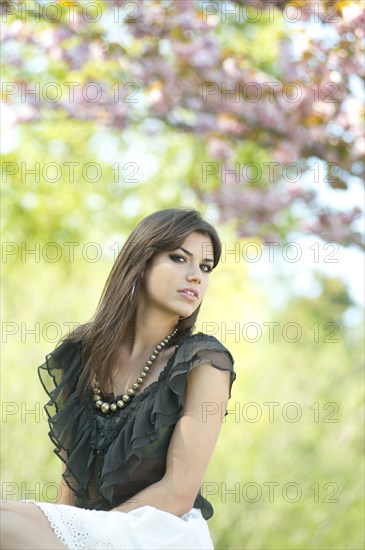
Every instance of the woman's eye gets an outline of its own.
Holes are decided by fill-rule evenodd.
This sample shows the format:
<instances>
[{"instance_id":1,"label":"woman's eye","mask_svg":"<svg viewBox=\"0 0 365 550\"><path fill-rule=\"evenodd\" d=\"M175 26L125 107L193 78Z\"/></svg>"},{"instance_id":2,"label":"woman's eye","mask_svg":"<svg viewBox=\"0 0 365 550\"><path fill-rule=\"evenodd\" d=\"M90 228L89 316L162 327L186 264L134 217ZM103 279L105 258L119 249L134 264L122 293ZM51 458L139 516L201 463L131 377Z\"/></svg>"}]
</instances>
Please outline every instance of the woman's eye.
<instances>
[{"instance_id":1,"label":"woman's eye","mask_svg":"<svg viewBox=\"0 0 365 550\"><path fill-rule=\"evenodd\" d=\"M186 258L184 256L178 255L172 255L174 254L168 256L173 260L173 261L178 263L182 263L186 262ZM202 270L206 273L210 273L212 271L212 267L210 265L206 264L201 264L201 266Z\"/></svg>"},{"instance_id":2,"label":"woman's eye","mask_svg":"<svg viewBox=\"0 0 365 550\"><path fill-rule=\"evenodd\" d=\"M185 261L185 258L183 256L177 255L170 255L169 257L174 261L179 263L183 263L179 261L181 260L181 259Z\"/></svg>"},{"instance_id":3,"label":"woman's eye","mask_svg":"<svg viewBox=\"0 0 365 550\"><path fill-rule=\"evenodd\" d=\"M173 261L178 263L182 263L186 262L186 258L184 256L178 255L169 255L169 256ZM201 266L202 270L206 273L210 273L212 270L211 266L207 264L202 264Z\"/></svg>"}]
</instances>

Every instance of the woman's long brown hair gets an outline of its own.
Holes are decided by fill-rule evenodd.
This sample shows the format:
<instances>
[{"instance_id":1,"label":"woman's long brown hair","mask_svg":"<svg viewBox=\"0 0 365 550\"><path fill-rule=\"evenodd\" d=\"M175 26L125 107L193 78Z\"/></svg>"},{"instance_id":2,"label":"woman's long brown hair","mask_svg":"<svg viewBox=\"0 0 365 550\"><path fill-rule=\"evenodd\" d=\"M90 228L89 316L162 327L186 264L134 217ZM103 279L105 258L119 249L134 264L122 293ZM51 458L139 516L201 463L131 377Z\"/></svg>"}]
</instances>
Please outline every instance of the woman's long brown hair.
<instances>
[{"instance_id":1,"label":"woman's long brown hair","mask_svg":"<svg viewBox=\"0 0 365 550\"><path fill-rule=\"evenodd\" d=\"M201 214L196 210L183 208L171 208L154 212L142 220L131 233L120 252L107 279L95 313L91 320L73 330L71 334L61 340L82 341L83 357L84 364L78 383L79 394L84 394L89 389L96 373L102 389L112 387L112 357L120 342L133 340L134 334L137 299L141 283L141 278L154 256L164 251L172 251L179 247L193 231L209 236L212 242L214 261L213 268L218 264L221 254L221 242L215 228L202 218ZM191 316L179 320L177 325L179 329L175 337L170 340L168 347L172 346L193 333L200 305ZM131 301L132 286L136 284Z\"/></svg>"}]
</instances>

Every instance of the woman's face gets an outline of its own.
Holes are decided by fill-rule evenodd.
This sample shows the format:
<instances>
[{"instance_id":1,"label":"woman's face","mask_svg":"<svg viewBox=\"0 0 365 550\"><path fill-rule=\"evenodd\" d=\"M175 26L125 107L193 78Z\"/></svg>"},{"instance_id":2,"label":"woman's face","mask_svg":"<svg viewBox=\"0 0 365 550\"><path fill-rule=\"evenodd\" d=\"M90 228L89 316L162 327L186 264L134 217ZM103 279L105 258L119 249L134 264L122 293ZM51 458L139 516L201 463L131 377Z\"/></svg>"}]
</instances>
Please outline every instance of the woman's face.
<instances>
[{"instance_id":1,"label":"woman's face","mask_svg":"<svg viewBox=\"0 0 365 550\"><path fill-rule=\"evenodd\" d=\"M160 253L153 258L151 264L146 271L143 278L142 291L140 295L146 309L153 308L169 316L188 317L195 311L202 301L208 286L210 272L213 266L214 259L212 242L209 236L193 231L177 249Z\"/></svg>"}]
</instances>

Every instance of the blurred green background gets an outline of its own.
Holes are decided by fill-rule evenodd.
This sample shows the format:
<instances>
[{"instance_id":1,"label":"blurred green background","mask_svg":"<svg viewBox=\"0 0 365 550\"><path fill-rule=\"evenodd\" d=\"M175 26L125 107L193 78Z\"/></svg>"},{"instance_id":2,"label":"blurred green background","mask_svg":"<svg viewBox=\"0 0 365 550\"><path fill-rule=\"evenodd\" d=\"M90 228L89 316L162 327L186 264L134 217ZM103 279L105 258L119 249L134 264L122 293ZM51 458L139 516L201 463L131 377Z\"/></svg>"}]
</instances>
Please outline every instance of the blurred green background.
<instances>
[{"instance_id":1,"label":"blurred green background","mask_svg":"<svg viewBox=\"0 0 365 550\"><path fill-rule=\"evenodd\" d=\"M352 303L341 279L319 279L322 290L316 298L290 296L282 309L270 307L269 295L289 283L279 279L269 281L266 289L251 279L244 262L227 255L213 275L197 329L213 333L234 353L237 376L227 416L214 454L205 477L202 490L214 507L215 513L209 524L216 548L289 549L361 549L363 537L363 408L361 323L348 327L341 319ZM42 408L46 397L37 378L36 367L44 361L44 355L52 350L60 333L66 334L71 323L81 323L91 317L113 260L104 254L100 261L91 264L75 253L75 261L71 264L13 260L8 262L4 282L2 384L2 498L54 500L60 476L60 464L47 437L47 424ZM228 229L221 227L220 232L227 249L232 249L235 242ZM103 235L94 229L89 238L101 244ZM302 335L295 343L297 330L292 323L300 327ZM332 335L334 322L339 331ZM40 245L48 242L46 233ZM270 337L269 326L275 331Z\"/></svg>"},{"instance_id":2,"label":"blurred green background","mask_svg":"<svg viewBox=\"0 0 365 550\"><path fill-rule=\"evenodd\" d=\"M32 114L8 134L2 158L20 169L12 176L7 170L3 179L2 322L1 419L2 499L33 499L54 502L61 468L47 435L47 423L42 408L46 400L35 369L72 325L85 322L92 316L116 254L137 222L154 210L176 206L196 207L217 227L223 242L222 261L214 272L196 329L213 334L225 344L235 357L236 380L221 434L201 489L216 510L209 526L216 549L299 550L358 550L364 547L364 476L363 321L359 295L342 274L362 271L360 256L339 245L332 250L318 236L307 242L295 230L296 208L275 220L281 240L271 263L261 237L237 235L237 221L224 213L224 204L202 199L205 192L224 188L218 176L205 185L201 180L202 162L213 160L206 151L207 140L225 135L183 131L166 117L152 119L156 132L144 135L143 117L121 128L105 125L99 114L93 118L92 105L84 120L47 107L38 118ZM240 48L249 48L250 62L265 70L275 65L277 41L282 33L282 25L272 25L271 46L251 39L249 33L233 47L228 29L237 40L238 25L215 29L226 55L239 53ZM270 159L270 148L256 143L256 136L229 144L243 163ZM117 79L115 65L93 63L73 70L72 78L93 79L102 65L108 78ZM38 161L41 168L55 161L62 169L59 179L51 167L47 177L21 174L21 162L33 167ZM35 45L24 44L23 75L43 75L33 57ZM301 244L303 257L293 264L283 253L283 244L292 241ZM51 80L68 78L67 67L57 65L54 51L49 53ZM126 46L126 56L139 55L144 45L136 40ZM102 176L82 175L82 167L97 162ZM10 22L25 33L27 26L14 15ZM20 81L17 63L6 75ZM58 30L57 25L42 21L42 31ZM71 180L66 162L79 163ZM325 258L333 251L337 263L325 266ZM256 249L262 251L262 259L251 261ZM269 212L260 227L272 222ZM346 201L352 191L342 189ZM258 27L266 29L264 18Z\"/></svg>"}]
</instances>

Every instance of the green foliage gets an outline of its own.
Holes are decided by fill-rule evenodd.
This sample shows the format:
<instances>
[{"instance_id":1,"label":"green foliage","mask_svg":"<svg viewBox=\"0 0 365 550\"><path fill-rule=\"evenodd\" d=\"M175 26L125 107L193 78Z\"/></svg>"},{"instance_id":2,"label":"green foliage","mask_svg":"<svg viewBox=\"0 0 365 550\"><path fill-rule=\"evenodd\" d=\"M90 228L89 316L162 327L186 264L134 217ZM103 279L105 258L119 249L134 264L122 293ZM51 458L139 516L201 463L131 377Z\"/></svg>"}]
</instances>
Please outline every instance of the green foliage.
<instances>
[{"instance_id":1,"label":"green foliage","mask_svg":"<svg viewBox=\"0 0 365 550\"><path fill-rule=\"evenodd\" d=\"M245 102L237 106L235 99L222 100L220 87L282 79L281 84L296 79L294 70L299 70L298 83L317 83L322 91L329 82L328 69L347 81L357 68L357 64L341 68L351 61L346 42L339 57L334 49L320 49L314 39L301 66L294 66L280 41L291 34L277 15L270 24L268 11L263 11L259 24L220 22L210 30L200 26L200 18L190 13L182 27L176 2L152 3L163 16L156 22L120 25L118 39L107 37L106 27L85 24L61 38L70 25L39 21L13 27L3 51L9 58L3 73L4 82L59 83L65 93L64 82L97 82L110 92L104 95L110 103L91 103L78 96L77 101L14 103L11 95L6 106L19 116L20 127L10 135L18 135L18 145L3 156L5 167L12 163L17 173L4 175L2 228L4 256L2 402L2 498L54 500L61 469L47 436L47 423L42 407L46 400L35 370L73 323L83 323L92 317L115 255L137 221L154 210L178 205L196 207L216 220L220 211L228 223L219 229L228 250L236 239L237 225L256 240L257 235L273 235L283 242L297 224L297 210L288 207L286 182L275 181L275 190L265 171L262 179L227 185L220 169L253 164L263 167L278 156L282 162L318 158L351 171L358 154L357 141L334 147L337 140L326 127L334 115L315 112L317 105L283 103ZM281 312L269 309L266 290L250 280L243 261L235 263L228 254L213 274L197 330L213 333L234 353L237 378L216 450L205 476L203 491L216 510L209 523L216 549L285 550L357 550L364 547L363 512L363 415L361 325L347 327L343 315L352 304L343 283L337 279L319 279L322 290L317 298L292 297ZM329 218L325 215L314 232L331 242L359 242L351 236L352 217ZM114 99L115 86L127 82L139 82L138 103ZM351 122L340 108L338 123L358 137L357 108ZM202 101L202 83L217 82L219 91ZM257 341L244 326L256 322L263 332ZM215 163L217 172L203 179L204 163ZM212 70L212 45L208 38L220 44ZM293 322L303 330L297 343L293 339ZM204 53L202 66L192 64L191 56ZM39 162L39 177L21 172L35 167ZM93 163L99 167L100 177L86 169ZM318 74L310 67L319 52ZM277 323L272 340L267 323ZM217 192L215 205L206 195ZM68 163L76 163L73 178ZM311 217L317 213L315 204L311 204ZM298 201L308 199L297 190ZM239 336L227 332L238 327ZM331 59L333 70L322 59ZM191 53L183 48L193 42ZM176 55L177 45L186 53ZM341 13L345 3L336 2ZM295 503L296 489L302 492ZM19 23L14 15L9 23ZM34 249L36 258L26 252Z\"/></svg>"},{"instance_id":2,"label":"green foliage","mask_svg":"<svg viewBox=\"0 0 365 550\"><path fill-rule=\"evenodd\" d=\"M351 303L339 281L322 279L322 293L315 299L301 298L291 300L283 311L270 311L263 291L249 279L244 262L234 263L233 256L223 255L221 264L213 274L197 329L213 334L231 350L235 358L237 377L217 445L204 479L202 491L213 504L215 513L209 525L216 548L283 549L313 550L342 549L356 550L362 547L363 529L362 524L363 488L362 457L363 443L360 334L361 326L353 327L351 339L341 320L343 313ZM54 347L58 336L56 326L65 334L69 323L84 322L92 316L114 258L104 256L99 262L91 263L76 255L68 276L60 264L12 261L11 276L6 282L5 319L18 324L18 333L8 335L3 358L2 479L3 498L32 498L51 501L56 497L61 465L52 452L52 446L47 437L47 423L41 410L46 398L37 378L36 368ZM322 326L329 318L340 325L336 343L323 343L328 333ZM298 342L292 343L293 333L282 330L289 321L301 325L303 336ZM243 327L254 321L262 328L262 337L254 343L254 334ZM232 232L227 228L218 228L225 243L232 242ZM265 322L279 323L272 342ZM319 342L314 341L315 333L310 328L315 322L320 325ZM38 336L24 333L26 329L36 328L38 322ZM240 336L227 332L238 328ZM274 403L270 416L269 403Z\"/></svg>"}]
</instances>

